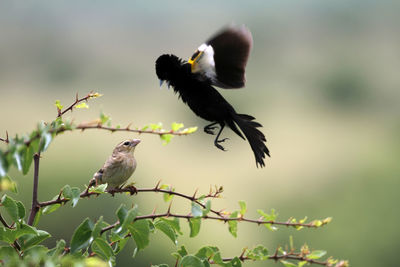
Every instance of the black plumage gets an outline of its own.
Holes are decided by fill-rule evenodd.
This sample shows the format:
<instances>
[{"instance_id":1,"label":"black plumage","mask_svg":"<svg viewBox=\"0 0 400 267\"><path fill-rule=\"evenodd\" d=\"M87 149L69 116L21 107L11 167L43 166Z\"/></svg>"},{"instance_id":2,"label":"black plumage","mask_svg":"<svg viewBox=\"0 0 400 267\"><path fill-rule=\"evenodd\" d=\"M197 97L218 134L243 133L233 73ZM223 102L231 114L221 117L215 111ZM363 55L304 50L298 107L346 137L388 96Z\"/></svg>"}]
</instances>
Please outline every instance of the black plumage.
<instances>
[{"instance_id":1,"label":"black plumage","mask_svg":"<svg viewBox=\"0 0 400 267\"><path fill-rule=\"evenodd\" d=\"M242 138L247 139L254 153L257 166L265 167L264 159L266 155L270 156L269 151L265 144L266 139L263 133L256 128L263 126L255 121L253 116L242 114L238 114L235 110L212 85L216 85L225 88L236 88L244 86L244 70L249 52L252 43L251 34L241 28L229 28L208 41L199 48L188 62L186 62L174 55L165 54L159 57L156 62L156 74L161 81L166 81L168 85L173 87L175 93L178 93L183 102L187 104L197 116L213 123L204 127L204 131L209 134L215 134L216 125L219 124L220 128L214 141L215 146L222 150L226 150L220 143L224 142L227 138L219 139L221 133L226 125ZM211 46L214 62L210 68L204 63L206 55L210 50L203 50L207 46ZM227 55L237 52L236 57L232 56L230 61L226 59ZM247 41L242 39L247 37Z\"/></svg>"}]
</instances>

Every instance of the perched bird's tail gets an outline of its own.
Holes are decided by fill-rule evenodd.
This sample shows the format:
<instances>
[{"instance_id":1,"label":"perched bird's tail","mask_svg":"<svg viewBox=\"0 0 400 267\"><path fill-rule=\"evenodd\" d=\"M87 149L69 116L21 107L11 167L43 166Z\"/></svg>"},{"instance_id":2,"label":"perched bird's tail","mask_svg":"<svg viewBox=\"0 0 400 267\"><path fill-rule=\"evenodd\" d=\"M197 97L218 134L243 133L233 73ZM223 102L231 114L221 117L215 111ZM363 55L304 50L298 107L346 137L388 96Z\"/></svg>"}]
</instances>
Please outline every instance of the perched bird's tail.
<instances>
[{"instance_id":1,"label":"perched bird's tail","mask_svg":"<svg viewBox=\"0 0 400 267\"><path fill-rule=\"evenodd\" d=\"M256 128L263 126L254 120L255 118L249 115L243 114L234 114L233 119L234 121L239 127L247 139L254 153L257 167L259 166L264 167L265 165L264 161L265 155L270 156L269 151L265 144L266 139L264 135L261 131ZM244 139L242 134L238 130L236 126L233 122L227 124L234 132Z\"/></svg>"}]
</instances>

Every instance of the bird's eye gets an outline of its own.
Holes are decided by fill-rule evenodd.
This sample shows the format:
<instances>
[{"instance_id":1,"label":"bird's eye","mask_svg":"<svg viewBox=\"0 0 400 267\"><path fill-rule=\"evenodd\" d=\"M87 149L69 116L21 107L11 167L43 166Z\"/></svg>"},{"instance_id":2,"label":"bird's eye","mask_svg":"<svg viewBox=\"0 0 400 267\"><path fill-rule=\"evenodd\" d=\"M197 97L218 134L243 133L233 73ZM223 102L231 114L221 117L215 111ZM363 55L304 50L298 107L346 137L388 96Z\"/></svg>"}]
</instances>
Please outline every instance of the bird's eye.
<instances>
[{"instance_id":1,"label":"bird's eye","mask_svg":"<svg viewBox=\"0 0 400 267\"><path fill-rule=\"evenodd\" d=\"M122 144L126 146L130 145L130 143L131 142L127 141Z\"/></svg>"}]
</instances>

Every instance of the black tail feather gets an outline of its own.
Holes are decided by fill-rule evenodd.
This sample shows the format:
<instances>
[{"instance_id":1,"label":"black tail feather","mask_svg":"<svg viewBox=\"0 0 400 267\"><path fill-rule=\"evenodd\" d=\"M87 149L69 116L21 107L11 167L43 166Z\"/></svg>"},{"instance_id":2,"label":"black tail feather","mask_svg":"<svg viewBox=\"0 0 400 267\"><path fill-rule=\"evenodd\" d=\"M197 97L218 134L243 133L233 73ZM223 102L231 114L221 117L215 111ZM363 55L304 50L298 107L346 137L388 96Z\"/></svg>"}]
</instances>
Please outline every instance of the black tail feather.
<instances>
[{"instance_id":1,"label":"black tail feather","mask_svg":"<svg viewBox=\"0 0 400 267\"><path fill-rule=\"evenodd\" d=\"M262 126L260 123L253 121L255 118L249 115L243 114L234 114L234 120L244 134L248 141L254 153L257 167L259 166L264 167L265 165L264 161L265 155L270 156L269 150L265 144L266 139L263 133L259 130L257 128ZM234 128L229 125L235 133L237 133ZM242 136L241 133L237 135Z\"/></svg>"}]
</instances>

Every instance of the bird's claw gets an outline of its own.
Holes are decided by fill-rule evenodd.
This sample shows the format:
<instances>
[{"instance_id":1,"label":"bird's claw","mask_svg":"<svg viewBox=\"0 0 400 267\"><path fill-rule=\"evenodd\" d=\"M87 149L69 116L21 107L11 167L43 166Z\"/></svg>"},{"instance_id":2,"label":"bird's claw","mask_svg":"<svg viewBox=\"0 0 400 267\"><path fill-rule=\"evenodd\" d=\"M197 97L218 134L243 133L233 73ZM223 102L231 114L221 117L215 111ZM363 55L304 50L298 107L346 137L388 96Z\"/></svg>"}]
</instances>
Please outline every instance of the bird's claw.
<instances>
[{"instance_id":1,"label":"bird's claw","mask_svg":"<svg viewBox=\"0 0 400 267\"><path fill-rule=\"evenodd\" d=\"M214 145L219 149L223 151L227 151L223 146L218 143L226 142L225 141L230 139L228 138L223 138L225 139L216 140L214 141Z\"/></svg>"},{"instance_id":2,"label":"bird's claw","mask_svg":"<svg viewBox=\"0 0 400 267\"><path fill-rule=\"evenodd\" d=\"M127 186L125 188L129 190L130 195L138 194L138 191L136 187L132 185Z\"/></svg>"},{"instance_id":3,"label":"bird's claw","mask_svg":"<svg viewBox=\"0 0 400 267\"><path fill-rule=\"evenodd\" d=\"M204 132L211 135L215 135L215 134L214 130L217 129L217 126L207 126L205 127L204 128Z\"/></svg>"}]
</instances>

